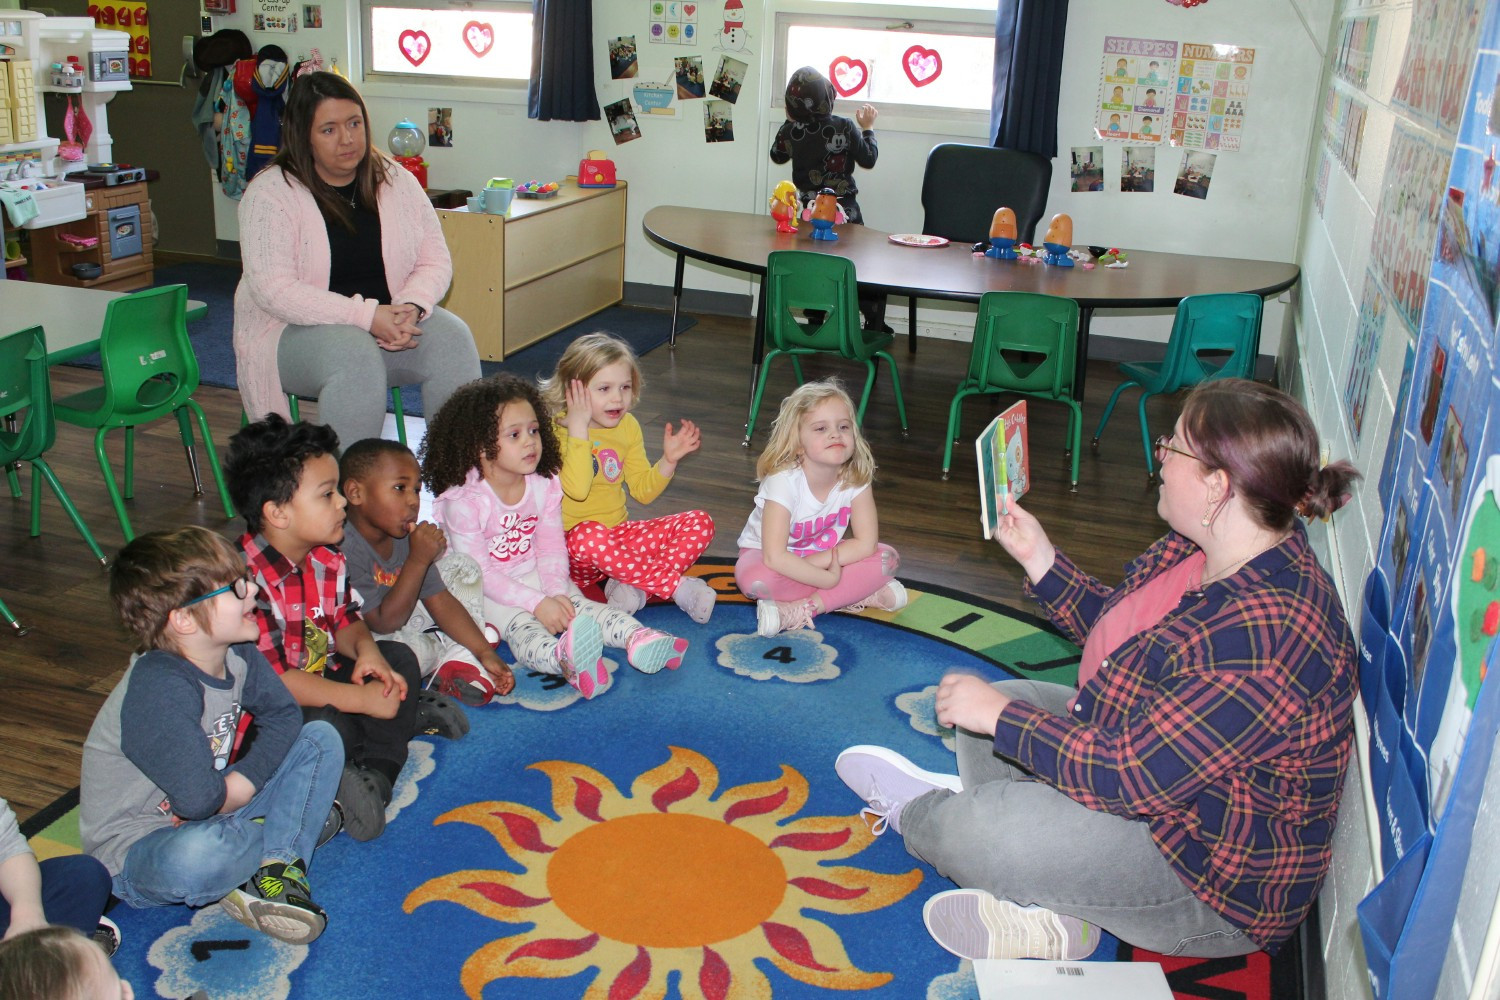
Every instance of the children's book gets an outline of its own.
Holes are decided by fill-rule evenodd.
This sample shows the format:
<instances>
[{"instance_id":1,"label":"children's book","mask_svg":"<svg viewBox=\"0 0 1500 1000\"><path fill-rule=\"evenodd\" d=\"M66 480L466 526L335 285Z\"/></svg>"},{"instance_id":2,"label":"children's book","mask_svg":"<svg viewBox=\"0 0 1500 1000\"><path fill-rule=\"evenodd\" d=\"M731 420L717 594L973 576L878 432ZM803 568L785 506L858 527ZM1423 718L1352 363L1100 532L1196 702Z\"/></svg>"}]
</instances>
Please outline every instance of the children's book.
<instances>
[{"instance_id":1,"label":"children's book","mask_svg":"<svg viewBox=\"0 0 1500 1000\"><path fill-rule=\"evenodd\" d=\"M1009 513L1009 504L1026 493L1029 488L1029 455L1027 429L1027 404L1024 398L1000 413L976 438L976 452L981 504L981 520L985 539L992 539L1002 516Z\"/></svg>"}]
</instances>

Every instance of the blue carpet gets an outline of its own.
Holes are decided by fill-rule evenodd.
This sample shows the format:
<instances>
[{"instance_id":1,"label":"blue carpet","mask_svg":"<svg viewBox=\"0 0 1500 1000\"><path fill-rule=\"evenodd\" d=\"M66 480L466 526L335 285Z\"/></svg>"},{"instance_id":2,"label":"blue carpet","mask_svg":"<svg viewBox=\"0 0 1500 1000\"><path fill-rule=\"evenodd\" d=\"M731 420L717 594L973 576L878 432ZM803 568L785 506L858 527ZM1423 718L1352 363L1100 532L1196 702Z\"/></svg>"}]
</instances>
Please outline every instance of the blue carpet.
<instances>
[{"instance_id":1,"label":"blue carpet","mask_svg":"<svg viewBox=\"0 0 1500 1000\"><path fill-rule=\"evenodd\" d=\"M155 269L155 285L187 284L189 297L207 303L207 315L190 326L191 340L200 365L200 380L203 385L237 388L236 369L232 338L234 292L241 275L237 266L184 262ZM551 373L563 351L577 336L602 330L624 339L641 356L668 341L670 315L661 311L615 305L562 330L498 362L481 362L484 375L507 371L531 379ZM403 408L408 415L423 416L420 386L402 388ZM100 365L97 353L71 361L77 366L98 369ZM678 333L692 327L697 320L681 315L678 321Z\"/></svg>"}]
</instances>

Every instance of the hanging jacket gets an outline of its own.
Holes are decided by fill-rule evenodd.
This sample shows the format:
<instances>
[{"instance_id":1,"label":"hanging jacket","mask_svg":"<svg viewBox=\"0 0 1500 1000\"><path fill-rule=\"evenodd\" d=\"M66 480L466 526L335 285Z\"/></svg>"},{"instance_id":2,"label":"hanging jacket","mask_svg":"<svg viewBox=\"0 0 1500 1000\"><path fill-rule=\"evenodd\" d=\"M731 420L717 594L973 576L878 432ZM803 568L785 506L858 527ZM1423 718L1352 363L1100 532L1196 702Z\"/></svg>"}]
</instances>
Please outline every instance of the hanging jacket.
<instances>
[{"instance_id":1,"label":"hanging jacket","mask_svg":"<svg viewBox=\"0 0 1500 1000\"><path fill-rule=\"evenodd\" d=\"M247 180L251 179L274 159L280 148L281 136L281 121L285 106L285 97L291 81L291 76L284 52L275 46L265 46L258 55L256 71L251 79L250 87L256 99L251 111L250 143L245 170Z\"/></svg>"},{"instance_id":2,"label":"hanging jacket","mask_svg":"<svg viewBox=\"0 0 1500 1000\"><path fill-rule=\"evenodd\" d=\"M254 60L246 59L235 64L226 74L215 102L215 116L219 131L216 170L221 188L225 195L236 200L240 198L248 181L245 173L250 143L251 127L250 111L241 95L236 83L242 66L249 66L249 73L253 75Z\"/></svg>"}]
</instances>

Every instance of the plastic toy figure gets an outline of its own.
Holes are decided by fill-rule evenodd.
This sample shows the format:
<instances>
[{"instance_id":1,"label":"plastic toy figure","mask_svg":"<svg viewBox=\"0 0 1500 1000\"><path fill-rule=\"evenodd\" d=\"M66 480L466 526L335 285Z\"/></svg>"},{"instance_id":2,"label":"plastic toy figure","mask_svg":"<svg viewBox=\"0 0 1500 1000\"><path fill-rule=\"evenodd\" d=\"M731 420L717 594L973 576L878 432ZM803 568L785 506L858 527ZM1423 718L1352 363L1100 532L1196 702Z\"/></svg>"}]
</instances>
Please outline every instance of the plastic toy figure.
<instances>
[{"instance_id":1,"label":"plastic toy figure","mask_svg":"<svg viewBox=\"0 0 1500 1000\"><path fill-rule=\"evenodd\" d=\"M812 239L831 241L838 239L838 234L833 229L834 225L843 224L848 220L832 188L824 188L815 197L813 204L804 210L802 217L804 221L811 221L813 228Z\"/></svg>"},{"instance_id":2,"label":"plastic toy figure","mask_svg":"<svg viewBox=\"0 0 1500 1000\"><path fill-rule=\"evenodd\" d=\"M796 186L789 180L781 180L775 187L769 202L771 216L775 219L777 232L788 234L797 232L797 218L799 203Z\"/></svg>"},{"instance_id":3,"label":"plastic toy figure","mask_svg":"<svg viewBox=\"0 0 1500 1000\"><path fill-rule=\"evenodd\" d=\"M1051 265L1062 267L1074 267L1074 262L1069 256L1073 235L1073 221L1067 213L1058 213L1051 220L1044 238L1045 255L1044 262Z\"/></svg>"},{"instance_id":4,"label":"plastic toy figure","mask_svg":"<svg viewBox=\"0 0 1500 1000\"><path fill-rule=\"evenodd\" d=\"M990 248L984 252L986 257L999 260L1015 260L1019 257L1014 248L1017 241L1017 225L1014 211L1008 207L1000 207L995 211L990 228Z\"/></svg>"}]
</instances>

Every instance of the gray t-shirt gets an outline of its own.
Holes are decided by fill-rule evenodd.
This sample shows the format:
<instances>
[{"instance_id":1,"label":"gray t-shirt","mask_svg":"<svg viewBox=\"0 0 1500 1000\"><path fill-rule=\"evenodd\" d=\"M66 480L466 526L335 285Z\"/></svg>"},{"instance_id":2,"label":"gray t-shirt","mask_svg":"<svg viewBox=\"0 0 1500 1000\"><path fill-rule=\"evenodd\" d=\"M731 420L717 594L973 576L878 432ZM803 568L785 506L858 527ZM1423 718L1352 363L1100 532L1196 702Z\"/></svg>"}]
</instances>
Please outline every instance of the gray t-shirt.
<instances>
[{"instance_id":1,"label":"gray t-shirt","mask_svg":"<svg viewBox=\"0 0 1500 1000\"><path fill-rule=\"evenodd\" d=\"M395 583L409 555L410 544L408 538L393 538L392 556L388 559L381 559L359 531L351 526L346 528L345 537L339 547L345 558L349 583L360 596L362 614L368 615L376 611ZM423 600L445 588L434 561L428 568L422 582L418 597Z\"/></svg>"}]
</instances>

